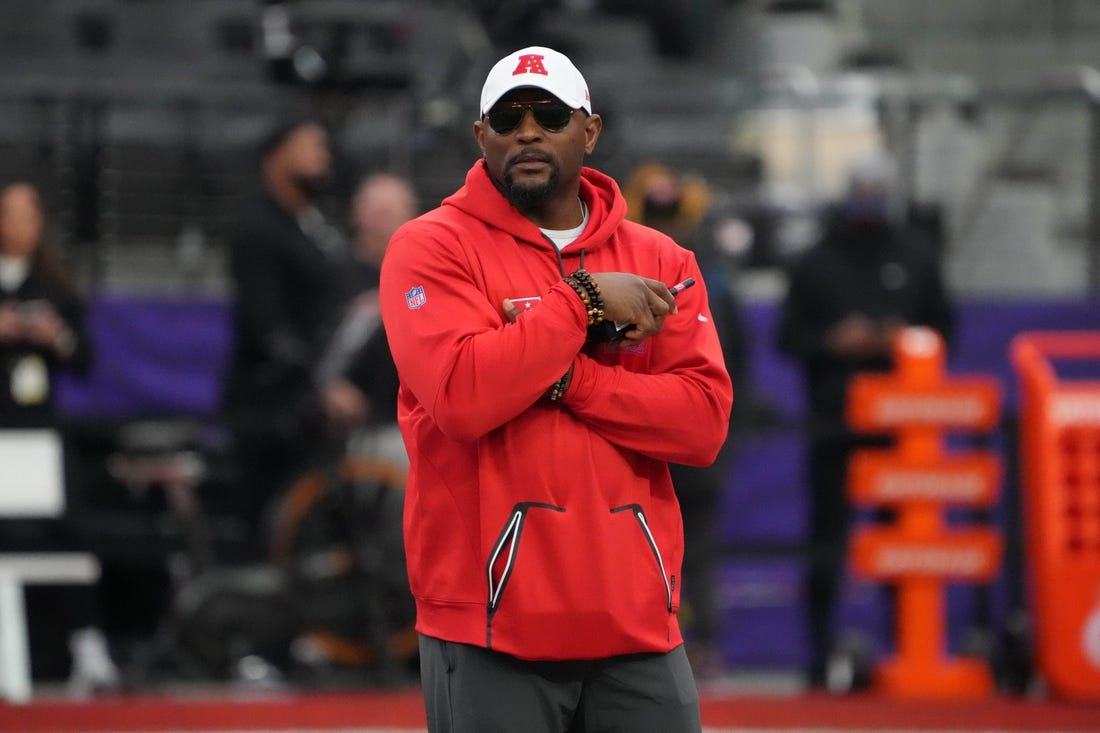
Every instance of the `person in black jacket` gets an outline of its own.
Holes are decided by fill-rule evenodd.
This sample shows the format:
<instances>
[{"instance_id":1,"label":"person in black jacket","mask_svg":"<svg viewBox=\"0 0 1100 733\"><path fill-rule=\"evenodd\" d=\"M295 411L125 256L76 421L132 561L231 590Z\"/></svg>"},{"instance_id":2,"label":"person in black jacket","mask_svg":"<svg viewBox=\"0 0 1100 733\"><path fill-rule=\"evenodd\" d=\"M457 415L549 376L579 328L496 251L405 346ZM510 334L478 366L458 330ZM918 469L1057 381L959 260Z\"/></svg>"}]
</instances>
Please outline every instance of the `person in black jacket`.
<instances>
[{"instance_id":1,"label":"person in black jacket","mask_svg":"<svg viewBox=\"0 0 1100 733\"><path fill-rule=\"evenodd\" d=\"M326 406L326 386L318 376L318 364L343 311L342 272L347 260L346 243L336 228L328 224L316 203L332 171L332 155L325 127L313 118L301 117L278 123L261 145L262 190L231 242L231 272L235 292L233 316L234 340L231 359L223 384L223 412L233 440L233 451L241 477L237 509L256 534L256 551L262 550L264 525L271 502L300 473L319 462L334 448Z\"/></svg>"},{"instance_id":2,"label":"person in black jacket","mask_svg":"<svg viewBox=\"0 0 1100 733\"><path fill-rule=\"evenodd\" d=\"M64 443L65 432L58 416L55 389L59 371L65 369L78 374L86 372L91 362L91 351L85 328L85 303L49 235L43 204L37 186L26 180L14 180L0 188L0 430L56 430ZM35 677L50 678L62 675L67 667L69 693L79 696L119 685L120 677L101 626L98 587L55 587L34 585L25 590L29 622L29 641ZM73 524L80 519L69 512L58 518L0 518L0 552L36 552L79 549Z\"/></svg>"},{"instance_id":3,"label":"person in black jacket","mask_svg":"<svg viewBox=\"0 0 1100 733\"><path fill-rule=\"evenodd\" d=\"M54 383L57 368L63 366L76 371L84 371L90 363L90 352L84 330L84 305L62 264L59 253L45 235L46 229L38 192L30 182L16 181L0 189L0 378L4 387L0 390L0 427L19 428L53 427L55 423Z\"/></svg>"},{"instance_id":4,"label":"person in black jacket","mask_svg":"<svg viewBox=\"0 0 1100 733\"><path fill-rule=\"evenodd\" d=\"M846 426L844 412L849 380L856 373L889 371L895 330L906 325L929 326L950 342L953 328L953 308L941 279L939 263L930 246L892 215L893 164L886 156L876 154L859 157L851 166L847 196L829 213L821 240L796 261L790 270L788 290L778 325L779 350L801 362L807 392L809 412L808 456L810 561L807 572L806 595L810 650L809 681L813 686L849 687L847 680L826 680L829 660L834 657L834 613L845 561L851 517L846 490L847 462L856 447L885 444L882 436L856 436Z\"/></svg>"}]
</instances>

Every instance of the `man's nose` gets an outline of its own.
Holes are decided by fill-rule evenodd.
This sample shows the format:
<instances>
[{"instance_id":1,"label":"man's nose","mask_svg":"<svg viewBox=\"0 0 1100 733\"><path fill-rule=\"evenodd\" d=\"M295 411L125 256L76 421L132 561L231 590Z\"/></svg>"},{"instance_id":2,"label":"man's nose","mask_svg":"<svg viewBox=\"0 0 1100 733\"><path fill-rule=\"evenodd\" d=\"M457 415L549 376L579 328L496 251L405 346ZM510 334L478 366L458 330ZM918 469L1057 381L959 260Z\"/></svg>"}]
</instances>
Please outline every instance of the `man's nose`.
<instances>
[{"instance_id":1,"label":"man's nose","mask_svg":"<svg viewBox=\"0 0 1100 733\"><path fill-rule=\"evenodd\" d=\"M523 113L516 130L516 136L526 138L536 138L541 137L544 131L535 119L533 110L528 107L523 109Z\"/></svg>"}]
</instances>

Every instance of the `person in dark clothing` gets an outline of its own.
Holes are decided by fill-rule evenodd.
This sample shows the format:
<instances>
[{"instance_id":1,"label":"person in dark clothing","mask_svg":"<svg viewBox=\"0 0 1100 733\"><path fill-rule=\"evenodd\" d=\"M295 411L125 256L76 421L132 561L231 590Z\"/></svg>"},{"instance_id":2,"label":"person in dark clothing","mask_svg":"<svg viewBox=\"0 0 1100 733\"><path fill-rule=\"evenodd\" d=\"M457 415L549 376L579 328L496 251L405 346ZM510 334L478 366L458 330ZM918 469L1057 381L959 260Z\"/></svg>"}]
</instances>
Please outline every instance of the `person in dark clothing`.
<instances>
[{"instance_id":1,"label":"person in dark clothing","mask_svg":"<svg viewBox=\"0 0 1100 733\"><path fill-rule=\"evenodd\" d=\"M79 374L87 371L91 362L91 350L85 327L85 306L61 256L47 235L46 219L38 189L28 181L16 180L0 188L0 430L55 430L64 445L64 434L57 412L55 385L60 369ZM33 675L42 679L63 676L67 667L69 692L79 696L119 685L119 671L110 655L106 638L100 628L99 596L97 587L32 585L25 589ZM83 549L74 538L71 512L56 518L0 518L0 552L35 552Z\"/></svg>"},{"instance_id":2,"label":"person in dark clothing","mask_svg":"<svg viewBox=\"0 0 1100 733\"><path fill-rule=\"evenodd\" d=\"M950 342L953 329L953 308L941 279L939 263L928 246L891 216L892 162L878 154L857 159L851 168L847 197L829 213L821 240L795 262L790 271L788 290L778 325L779 350L801 362L808 397L809 419L808 455L810 560L805 588L810 651L809 682L816 687L827 683L829 661L834 652L834 618L845 561L851 516L846 490L847 462L854 448L888 444L884 436L857 436L846 425L844 414L849 379L859 372L883 372L891 369L893 335L901 326L916 325L930 326ZM830 688L846 687L844 680L834 680Z\"/></svg>"},{"instance_id":3,"label":"person in dark clothing","mask_svg":"<svg viewBox=\"0 0 1100 733\"><path fill-rule=\"evenodd\" d=\"M4 386L0 391L0 426L10 428L53 427L56 419L53 384L57 368L63 367L84 372L90 363L90 352L84 329L84 309L82 300L64 270L58 252L45 237L45 225L37 191L29 182L15 182L0 189L0 374Z\"/></svg>"},{"instance_id":4,"label":"person in dark clothing","mask_svg":"<svg viewBox=\"0 0 1100 733\"><path fill-rule=\"evenodd\" d=\"M223 384L223 412L233 440L233 451L241 476L241 495L235 505L257 538L256 551L261 551L264 515L270 503L292 479L332 450L332 427L348 418L329 411L330 401L316 369L342 312L343 298L341 284L347 249L340 233L326 222L315 203L331 172L332 156L324 126L310 119L294 119L278 125L261 146L262 192L231 241L231 273L235 291L232 356Z\"/></svg>"},{"instance_id":5,"label":"person in dark clothing","mask_svg":"<svg viewBox=\"0 0 1100 733\"><path fill-rule=\"evenodd\" d=\"M409 461L397 422L399 379L380 314L378 290L382 260L394 231L418 214L417 195L410 181L395 174L378 173L367 176L358 186L350 202L350 223L354 236L344 278L346 308L318 367L319 380L324 384L327 413L342 416L340 426L346 436L343 453L332 455L332 463L305 474L285 496L282 515L309 527L309 534L330 553L335 548L345 548L352 562L343 578L299 579L297 588L339 601L328 605L314 604L332 643L318 648L334 662L351 648L362 650L354 664L386 684L404 681L415 668L416 646L401 642L410 632L416 614L407 579L401 520ZM310 507L303 510L302 498L308 494ZM337 597L334 588L345 588Z\"/></svg>"}]
</instances>

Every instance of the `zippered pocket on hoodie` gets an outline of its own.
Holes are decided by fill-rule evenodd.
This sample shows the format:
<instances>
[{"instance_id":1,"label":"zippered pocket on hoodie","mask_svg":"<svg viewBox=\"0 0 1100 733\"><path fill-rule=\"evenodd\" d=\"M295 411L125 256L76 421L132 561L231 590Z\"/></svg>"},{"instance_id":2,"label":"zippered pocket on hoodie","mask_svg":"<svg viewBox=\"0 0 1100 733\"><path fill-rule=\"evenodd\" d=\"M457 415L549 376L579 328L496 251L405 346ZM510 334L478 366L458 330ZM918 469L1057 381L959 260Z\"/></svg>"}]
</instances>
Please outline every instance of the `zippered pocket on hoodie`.
<instances>
[{"instance_id":1,"label":"zippered pocket on hoodie","mask_svg":"<svg viewBox=\"0 0 1100 733\"><path fill-rule=\"evenodd\" d=\"M671 613L673 609L673 586L666 569L660 549L650 528L643 509L639 504L629 504L613 508L610 513L618 513L624 511L630 511L639 525L654 556L659 573L665 590L667 601L667 610Z\"/></svg>"},{"instance_id":2,"label":"zippered pocket on hoodie","mask_svg":"<svg viewBox=\"0 0 1100 733\"><path fill-rule=\"evenodd\" d=\"M582 653L608 656L646 649L661 649L671 638L675 576L666 575L666 558L662 555L643 509L638 505L626 505L613 510L605 506L571 509L533 502L515 505L499 522L500 531L486 547L486 559L483 566L487 582L486 647L528 658L561 659Z\"/></svg>"},{"instance_id":3,"label":"zippered pocket on hoodie","mask_svg":"<svg viewBox=\"0 0 1100 733\"><path fill-rule=\"evenodd\" d=\"M528 511L533 508L544 509L565 513L565 509L551 504L534 502L524 502L515 505L490 554L486 567L488 586L488 610L490 617L497 609L516 563L516 555ZM612 514L629 510L638 524L653 556L665 592L666 608L671 614L673 608L673 584L666 570L662 554L649 525L643 509L639 504L629 504L611 509Z\"/></svg>"},{"instance_id":4,"label":"zippered pocket on hoodie","mask_svg":"<svg viewBox=\"0 0 1100 733\"><path fill-rule=\"evenodd\" d=\"M549 510L564 513L566 509L548 503L530 502L522 502L515 505L490 554L486 568L488 584L488 611L491 618L498 606L505 588L514 569L521 535L528 511L533 508Z\"/></svg>"}]
</instances>

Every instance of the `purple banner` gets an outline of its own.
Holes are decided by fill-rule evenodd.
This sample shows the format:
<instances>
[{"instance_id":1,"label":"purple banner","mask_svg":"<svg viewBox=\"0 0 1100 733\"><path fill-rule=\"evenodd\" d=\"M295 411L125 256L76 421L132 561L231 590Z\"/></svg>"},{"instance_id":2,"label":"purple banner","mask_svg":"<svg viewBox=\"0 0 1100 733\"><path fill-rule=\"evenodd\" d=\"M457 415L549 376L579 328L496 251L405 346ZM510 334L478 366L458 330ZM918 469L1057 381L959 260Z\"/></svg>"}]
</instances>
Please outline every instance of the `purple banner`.
<instances>
[{"instance_id":1,"label":"purple banner","mask_svg":"<svg viewBox=\"0 0 1100 733\"><path fill-rule=\"evenodd\" d=\"M222 301L154 300L127 298L96 298L89 303L87 326L94 356L91 371L85 376L63 375L58 388L59 408L64 415L81 419L119 419L155 416L209 416L217 410L220 380L229 345L230 323L228 306Z\"/></svg>"}]
</instances>

